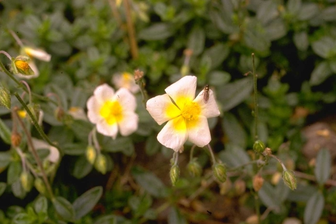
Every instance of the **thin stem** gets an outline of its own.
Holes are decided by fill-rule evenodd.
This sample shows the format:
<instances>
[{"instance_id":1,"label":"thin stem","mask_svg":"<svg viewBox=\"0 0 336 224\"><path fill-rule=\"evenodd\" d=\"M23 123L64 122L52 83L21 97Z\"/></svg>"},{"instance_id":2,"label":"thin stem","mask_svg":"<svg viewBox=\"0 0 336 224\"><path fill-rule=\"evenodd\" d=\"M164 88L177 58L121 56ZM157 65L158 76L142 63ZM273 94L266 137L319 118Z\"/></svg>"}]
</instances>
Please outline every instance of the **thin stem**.
<instances>
[{"instance_id":1,"label":"thin stem","mask_svg":"<svg viewBox=\"0 0 336 224\"><path fill-rule=\"evenodd\" d=\"M5 51L2 51L1 49L0 53L5 54L3 55L7 56L7 57L11 62L12 60L12 59L10 55Z\"/></svg>"},{"instance_id":2,"label":"thin stem","mask_svg":"<svg viewBox=\"0 0 336 224\"><path fill-rule=\"evenodd\" d=\"M190 151L190 160L191 162L193 158L193 154L195 147L196 149L196 145L193 145Z\"/></svg>"},{"instance_id":3,"label":"thin stem","mask_svg":"<svg viewBox=\"0 0 336 224\"><path fill-rule=\"evenodd\" d=\"M178 163L178 152L173 153L175 154L174 159L175 157L174 165L177 165Z\"/></svg>"},{"instance_id":4,"label":"thin stem","mask_svg":"<svg viewBox=\"0 0 336 224\"><path fill-rule=\"evenodd\" d=\"M28 91L29 99L29 103L33 103L32 102L31 90L27 82L23 80L20 81L26 86L26 87Z\"/></svg>"},{"instance_id":5,"label":"thin stem","mask_svg":"<svg viewBox=\"0 0 336 224\"><path fill-rule=\"evenodd\" d=\"M101 149L98 141L97 136L96 128L95 127L92 131L92 137L94 145L98 152L100 153Z\"/></svg>"},{"instance_id":6,"label":"thin stem","mask_svg":"<svg viewBox=\"0 0 336 224\"><path fill-rule=\"evenodd\" d=\"M258 224L260 224L261 219L260 210L260 203L258 194L256 191L255 195L255 199L256 211L258 219Z\"/></svg>"},{"instance_id":7,"label":"thin stem","mask_svg":"<svg viewBox=\"0 0 336 224\"><path fill-rule=\"evenodd\" d=\"M43 139L49 143L50 145L55 147L61 152L58 146L51 142L47 135L44 132L39 125L37 120L36 120L34 115L33 114L24 102L20 96L16 93L14 93L14 95L18 100L23 107L27 112L31 119L33 124Z\"/></svg>"},{"instance_id":8,"label":"thin stem","mask_svg":"<svg viewBox=\"0 0 336 224\"><path fill-rule=\"evenodd\" d=\"M214 165L217 163L212 149L209 143L207 146L209 150L213 164Z\"/></svg>"},{"instance_id":9,"label":"thin stem","mask_svg":"<svg viewBox=\"0 0 336 224\"><path fill-rule=\"evenodd\" d=\"M255 134L255 140L258 140L258 101L257 78L257 74L255 72L255 57L254 53L252 53L252 57L253 71L254 89L254 115L255 119L254 128Z\"/></svg>"},{"instance_id":10,"label":"thin stem","mask_svg":"<svg viewBox=\"0 0 336 224\"><path fill-rule=\"evenodd\" d=\"M20 46L20 47L24 47L24 46L21 40L16 34L16 33L11 30L9 30L9 31L13 37Z\"/></svg>"},{"instance_id":11,"label":"thin stem","mask_svg":"<svg viewBox=\"0 0 336 224\"><path fill-rule=\"evenodd\" d=\"M53 93L49 93L45 96L49 97L51 96L55 96L57 100L58 106L61 107L62 107L62 104L60 98L57 94Z\"/></svg>"},{"instance_id":12,"label":"thin stem","mask_svg":"<svg viewBox=\"0 0 336 224\"><path fill-rule=\"evenodd\" d=\"M14 113L22 128L25 133L27 138L27 142L29 147L30 148L33 155L38 166L41 171L42 177L46 186L48 192L50 197L53 198L54 198L53 192L49 182L47 176L45 172L41 161L33 144L31 136L26 127L21 119L17 114L18 113Z\"/></svg>"},{"instance_id":13,"label":"thin stem","mask_svg":"<svg viewBox=\"0 0 336 224\"><path fill-rule=\"evenodd\" d=\"M123 0L124 6L126 13L127 30L128 32L130 45L132 57L133 59L137 59L138 57L138 48L136 40L134 27L131 15L131 12L129 0Z\"/></svg>"},{"instance_id":14,"label":"thin stem","mask_svg":"<svg viewBox=\"0 0 336 224\"><path fill-rule=\"evenodd\" d=\"M279 158L272 154L271 156L270 154L270 156L278 161L281 165L284 171L288 170L287 169L283 163Z\"/></svg>"}]
</instances>

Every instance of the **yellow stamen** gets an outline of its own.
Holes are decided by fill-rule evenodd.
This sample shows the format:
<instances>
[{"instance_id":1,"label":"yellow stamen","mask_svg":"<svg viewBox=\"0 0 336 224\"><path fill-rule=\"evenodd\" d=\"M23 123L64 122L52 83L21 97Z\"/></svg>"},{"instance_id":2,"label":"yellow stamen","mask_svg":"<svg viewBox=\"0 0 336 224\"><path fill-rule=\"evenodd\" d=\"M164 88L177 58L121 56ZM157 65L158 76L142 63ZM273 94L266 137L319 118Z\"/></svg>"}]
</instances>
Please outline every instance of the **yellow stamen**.
<instances>
[{"instance_id":1,"label":"yellow stamen","mask_svg":"<svg viewBox=\"0 0 336 224\"><path fill-rule=\"evenodd\" d=\"M28 113L24 110L18 110L17 112L20 118L25 118L27 114Z\"/></svg>"},{"instance_id":2,"label":"yellow stamen","mask_svg":"<svg viewBox=\"0 0 336 224\"><path fill-rule=\"evenodd\" d=\"M117 101L106 101L101 108L99 114L106 120L107 124L112 125L121 121L123 118L122 108L119 102Z\"/></svg>"},{"instance_id":3,"label":"yellow stamen","mask_svg":"<svg viewBox=\"0 0 336 224\"><path fill-rule=\"evenodd\" d=\"M26 72L29 71L30 68L28 63L24 61L20 60L16 60L15 62L15 66L19 69Z\"/></svg>"}]
</instances>

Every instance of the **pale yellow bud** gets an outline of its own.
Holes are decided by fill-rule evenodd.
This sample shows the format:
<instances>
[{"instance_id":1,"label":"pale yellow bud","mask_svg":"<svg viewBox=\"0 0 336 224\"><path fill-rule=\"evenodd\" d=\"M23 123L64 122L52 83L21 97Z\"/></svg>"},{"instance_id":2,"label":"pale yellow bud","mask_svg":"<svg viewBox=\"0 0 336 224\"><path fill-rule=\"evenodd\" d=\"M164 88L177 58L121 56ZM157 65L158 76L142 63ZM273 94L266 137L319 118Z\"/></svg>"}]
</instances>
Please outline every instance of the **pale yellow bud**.
<instances>
[{"instance_id":1,"label":"pale yellow bud","mask_svg":"<svg viewBox=\"0 0 336 224\"><path fill-rule=\"evenodd\" d=\"M259 175L255 175L253 179L253 187L256 192L257 192L262 188L264 181L264 179Z\"/></svg>"},{"instance_id":2,"label":"pale yellow bud","mask_svg":"<svg viewBox=\"0 0 336 224\"><path fill-rule=\"evenodd\" d=\"M96 159L97 154L96 149L92 146L88 146L86 150L86 157L89 163L94 164Z\"/></svg>"}]
</instances>

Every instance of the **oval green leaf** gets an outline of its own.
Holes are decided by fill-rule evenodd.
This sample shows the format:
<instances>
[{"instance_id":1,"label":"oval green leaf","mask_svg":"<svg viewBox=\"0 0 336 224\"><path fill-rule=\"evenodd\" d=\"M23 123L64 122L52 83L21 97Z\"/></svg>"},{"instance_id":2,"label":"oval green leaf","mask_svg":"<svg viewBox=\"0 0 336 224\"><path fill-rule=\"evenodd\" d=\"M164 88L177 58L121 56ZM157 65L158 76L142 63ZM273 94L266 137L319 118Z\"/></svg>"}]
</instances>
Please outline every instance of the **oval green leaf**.
<instances>
[{"instance_id":1,"label":"oval green leaf","mask_svg":"<svg viewBox=\"0 0 336 224\"><path fill-rule=\"evenodd\" d=\"M316 224L319 219L320 219L324 206L324 197L321 192L315 192L308 201L304 211L304 223L307 224Z\"/></svg>"},{"instance_id":2,"label":"oval green leaf","mask_svg":"<svg viewBox=\"0 0 336 224\"><path fill-rule=\"evenodd\" d=\"M331 157L330 153L328 149L321 149L318 154L316 159L315 174L317 180L320 185L322 185L326 182L330 175L331 165Z\"/></svg>"},{"instance_id":3,"label":"oval green leaf","mask_svg":"<svg viewBox=\"0 0 336 224\"><path fill-rule=\"evenodd\" d=\"M96 205L100 198L103 192L103 188L101 186L97 186L87 191L79 197L74 201L73 206L75 213L75 219L78 220L84 216L93 209L94 206Z\"/></svg>"},{"instance_id":4,"label":"oval green leaf","mask_svg":"<svg viewBox=\"0 0 336 224\"><path fill-rule=\"evenodd\" d=\"M61 197L58 196L58 197L53 198L52 201L54 207L56 211L61 217L63 219L67 221L70 221L74 220L75 214L72 204L67 200L65 198Z\"/></svg>"},{"instance_id":5,"label":"oval green leaf","mask_svg":"<svg viewBox=\"0 0 336 224\"><path fill-rule=\"evenodd\" d=\"M316 66L311 75L310 81L309 81L311 85L318 85L322 83L327 78L332 74L332 72L327 62L325 61L322 62Z\"/></svg>"},{"instance_id":6,"label":"oval green leaf","mask_svg":"<svg viewBox=\"0 0 336 224\"><path fill-rule=\"evenodd\" d=\"M1 118L0 120L0 137L5 143L10 144L11 144L11 133L9 129L6 125L2 120Z\"/></svg>"}]
</instances>

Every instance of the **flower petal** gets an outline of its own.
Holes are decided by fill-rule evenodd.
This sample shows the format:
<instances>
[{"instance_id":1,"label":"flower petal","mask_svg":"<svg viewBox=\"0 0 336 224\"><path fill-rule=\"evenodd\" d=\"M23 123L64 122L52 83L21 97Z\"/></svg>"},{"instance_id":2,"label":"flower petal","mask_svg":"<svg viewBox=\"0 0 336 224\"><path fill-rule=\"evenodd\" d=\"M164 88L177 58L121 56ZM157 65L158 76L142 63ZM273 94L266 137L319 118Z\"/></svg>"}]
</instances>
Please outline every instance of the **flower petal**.
<instances>
[{"instance_id":1,"label":"flower petal","mask_svg":"<svg viewBox=\"0 0 336 224\"><path fill-rule=\"evenodd\" d=\"M137 130L138 126L138 116L136 113L132 112L128 112L123 114L123 120L118 124L120 131L121 135L126 136L130 135L132 133Z\"/></svg>"},{"instance_id":2,"label":"flower petal","mask_svg":"<svg viewBox=\"0 0 336 224\"><path fill-rule=\"evenodd\" d=\"M106 84L103 84L99 86L94 90L94 95L99 102L102 103L113 98L114 94L114 90L110 86Z\"/></svg>"},{"instance_id":3,"label":"flower petal","mask_svg":"<svg viewBox=\"0 0 336 224\"><path fill-rule=\"evenodd\" d=\"M158 141L163 145L174 150L174 151L178 152L185 142L188 136L186 131L176 131L175 126L176 123L184 122L183 118L179 117L172 120L167 122L167 123L164 127L159 133L157 137ZM186 130L186 127L183 129Z\"/></svg>"},{"instance_id":4,"label":"flower petal","mask_svg":"<svg viewBox=\"0 0 336 224\"><path fill-rule=\"evenodd\" d=\"M179 97L188 98L191 100L193 100L195 96L195 93L197 85L197 80L196 76L185 76L181 78L181 79L167 87L165 90L166 93L176 102Z\"/></svg>"},{"instance_id":5,"label":"flower petal","mask_svg":"<svg viewBox=\"0 0 336 224\"><path fill-rule=\"evenodd\" d=\"M26 47L24 47L24 51L28 56L36 58L43 61L50 61L51 57L52 56L43 50L34 48Z\"/></svg>"},{"instance_id":6,"label":"flower petal","mask_svg":"<svg viewBox=\"0 0 336 224\"><path fill-rule=\"evenodd\" d=\"M113 98L119 102L123 109L124 110L130 111L134 111L137 105L136 102L136 100L133 94L128 90L124 88L120 88L115 94Z\"/></svg>"},{"instance_id":7,"label":"flower petal","mask_svg":"<svg viewBox=\"0 0 336 224\"><path fill-rule=\"evenodd\" d=\"M193 143L199 147L202 147L208 144L211 140L211 135L209 130L209 126L207 120L207 118L203 116L200 116L198 121L198 125L196 127L190 128L188 125L188 140Z\"/></svg>"},{"instance_id":8,"label":"flower petal","mask_svg":"<svg viewBox=\"0 0 336 224\"><path fill-rule=\"evenodd\" d=\"M163 94L165 95L160 95L155 97L148 100L146 104L146 108L155 121L160 125L167 121L176 117L180 115L180 111L172 102L170 98L167 94Z\"/></svg>"},{"instance_id":9,"label":"flower petal","mask_svg":"<svg viewBox=\"0 0 336 224\"><path fill-rule=\"evenodd\" d=\"M101 107L101 103L97 101L96 97L95 96L91 96L87 102L88 114L88 118L90 121L91 122L95 124L99 122L102 118L99 112Z\"/></svg>"},{"instance_id":10,"label":"flower petal","mask_svg":"<svg viewBox=\"0 0 336 224\"><path fill-rule=\"evenodd\" d=\"M207 102L205 102L204 97L204 90L201 91L198 95L194 101L195 102L197 102L201 107L202 112L200 113L204 116L208 118L212 117L216 117L220 115L220 112L217 105L214 95L213 91L210 88L209 93L209 98Z\"/></svg>"},{"instance_id":11,"label":"flower petal","mask_svg":"<svg viewBox=\"0 0 336 224\"><path fill-rule=\"evenodd\" d=\"M97 126L97 131L102 134L106 136L110 136L114 139L116 138L118 130L118 126L117 123L115 123L112 125L108 125L105 120L101 120L96 126Z\"/></svg>"}]
</instances>

